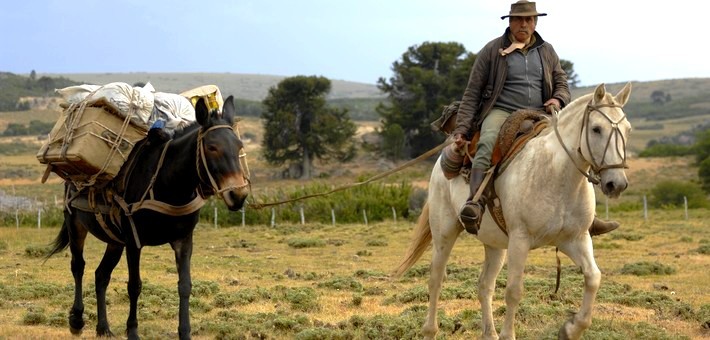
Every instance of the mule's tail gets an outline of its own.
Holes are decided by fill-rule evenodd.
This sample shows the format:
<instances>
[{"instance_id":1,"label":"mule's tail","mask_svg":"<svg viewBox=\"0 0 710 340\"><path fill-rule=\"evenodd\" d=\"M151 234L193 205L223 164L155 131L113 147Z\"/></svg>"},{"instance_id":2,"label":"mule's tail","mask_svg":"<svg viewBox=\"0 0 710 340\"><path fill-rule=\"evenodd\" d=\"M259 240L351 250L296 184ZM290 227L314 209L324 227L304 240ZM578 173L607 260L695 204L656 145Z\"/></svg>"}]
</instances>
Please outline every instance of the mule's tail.
<instances>
[{"instance_id":1,"label":"mule's tail","mask_svg":"<svg viewBox=\"0 0 710 340\"><path fill-rule=\"evenodd\" d=\"M67 220L67 216L65 214L65 219L62 225L62 227L59 233L51 244L48 246L52 247L44 258L45 261L49 259L52 256L62 251L67 248L70 242L69 228Z\"/></svg>"},{"instance_id":2,"label":"mule's tail","mask_svg":"<svg viewBox=\"0 0 710 340\"><path fill-rule=\"evenodd\" d=\"M395 271L393 275L396 278L402 275L413 266L416 262L429 247L431 245L432 235L429 222L429 205L427 202L423 208L421 214L418 219L417 226L415 227L413 236L408 250L402 261Z\"/></svg>"}]
</instances>

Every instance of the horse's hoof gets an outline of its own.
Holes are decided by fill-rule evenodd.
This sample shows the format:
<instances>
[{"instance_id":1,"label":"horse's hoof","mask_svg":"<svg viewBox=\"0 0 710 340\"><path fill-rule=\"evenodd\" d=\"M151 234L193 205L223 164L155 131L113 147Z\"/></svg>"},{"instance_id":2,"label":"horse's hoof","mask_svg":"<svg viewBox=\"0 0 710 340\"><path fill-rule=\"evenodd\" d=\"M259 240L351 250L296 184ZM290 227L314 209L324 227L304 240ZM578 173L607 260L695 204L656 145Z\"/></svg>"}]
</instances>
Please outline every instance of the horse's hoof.
<instances>
[{"instance_id":1,"label":"horse's hoof","mask_svg":"<svg viewBox=\"0 0 710 340\"><path fill-rule=\"evenodd\" d=\"M558 340L571 340L566 329L566 326L571 323L568 321L563 324L558 333Z\"/></svg>"}]
</instances>

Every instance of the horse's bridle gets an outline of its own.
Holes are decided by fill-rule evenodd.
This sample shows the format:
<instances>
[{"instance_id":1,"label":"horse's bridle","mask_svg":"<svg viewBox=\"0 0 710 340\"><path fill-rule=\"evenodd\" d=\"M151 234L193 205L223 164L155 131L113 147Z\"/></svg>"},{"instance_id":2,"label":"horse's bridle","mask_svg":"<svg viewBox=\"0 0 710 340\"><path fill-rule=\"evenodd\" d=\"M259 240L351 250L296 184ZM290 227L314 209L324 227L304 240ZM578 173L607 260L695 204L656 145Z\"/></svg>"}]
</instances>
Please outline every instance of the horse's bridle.
<instances>
[{"instance_id":1,"label":"horse's bridle","mask_svg":"<svg viewBox=\"0 0 710 340\"><path fill-rule=\"evenodd\" d=\"M558 112L553 113L553 122L554 130L559 141L563 148L575 165L575 166L592 184L599 184L601 181L601 171L616 168L628 168L626 161L626 142L619 128L619 123L626 119L625 112L617 121L613 121L609 116L600 110L600 108L608 107L613 108L622 108L622 105L612 104L604 104L592 105L590 100L585 109L582 126L580 132L579 146L577 152L581 158L586 160L590 165L590 170L586 171L578 164L575 158L565 144L558 130ZM608 137L600 164L595 158L590 146L590 132L588 128L591 111L599 112L605 119L611 123L612 130ZM604 164L604 159L608 151L611 144L611 140L614 135L621 140L622 146L622 150L616 150L622 155L622 159L621 163L615 164ZM592 159L587 161L582 152L581 147L582 132L585 128L587 127L586 139L587 151Z\"/></svg>"},{"instance_id":2,"label":"horse's bridle","mask_svg":"<svg viewBox=\"0 0 710 340\"><path fill-rule=\"evenodd\" d=\"M232 126L226 125L215 125L203 131L201 129L198 133L197 140L197 146L196 169L198 177L200 180L200 184L198 187L198 192L203 198L206 197L205 190L202 184L209 184L209 189L213 194L218 195L226 191L244 188L249 185L249 179L244 174L242 168L242 174L245 184L238 186L232 185L221 189L215 180L213 175L211 174L207 165L207 160L205 154L204 138L208 132L218 129L227 128L234 130ZM202 174L201 168L203 168L210 182L205 181ZM199 165L201 161L202 166Z\"/></svg>"}]
</instances>

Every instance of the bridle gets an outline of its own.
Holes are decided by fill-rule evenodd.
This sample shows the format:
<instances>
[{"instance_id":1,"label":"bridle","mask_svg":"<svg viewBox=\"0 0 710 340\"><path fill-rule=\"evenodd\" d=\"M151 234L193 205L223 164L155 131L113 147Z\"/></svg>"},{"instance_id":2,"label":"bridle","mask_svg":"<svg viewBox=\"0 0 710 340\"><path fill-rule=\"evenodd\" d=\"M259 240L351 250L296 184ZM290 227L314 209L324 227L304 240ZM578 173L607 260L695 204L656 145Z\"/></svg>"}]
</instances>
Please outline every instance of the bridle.
<instances>
[{"instance_id":1,"label":"bridle","mask_svg":"<svg viewBox=\"0 0 710 340\"><path fill-rule=\"evenodd\" d=\"M581 158L585 160L590 166L590 170L586 171L578 163L572 153L565 144L559 132L558 125L558 117L559 112L555 111L553 114L553 125L555 133L559 142L578 170L593 184L599 184L601 181L601 172L608 169L623 168L628 168L626 160L626 141L619 128L619 123L626 119L625 113L616 121L612 120L609 116L599 109L604 107L615 108L622 108L622 105L612 104L604 104L592 105L591 100L585 108L583 122L580 132L579 146L577 152ZM601 163L597 161L590 147L590 135L589 124L590 116L593 111L600 113L611 125L612 130L607 140L602 156ZM622 146L621 150L616 150L622 157L622 161L617 164L604 164L605 155L610 149L612 136L616 136L618 140L621 140ZM587 151L591 158L591 160L586 159L581 149L582 133L587 127L586 140Z\"/></svg>"},{"instance_id":2,"label":"bridle","mask_svg":"<svg viewBox=\"0 0 710 340\"><path fill-rule=\"evenodd\" d=\"M196 168L198 177L200 181L200 185L198 187L198 192L203 198L207 196L207 192L210 192L221 197L221 193L232 190L239 189L249 186L249 180L242 171L242 176L244 180L244 184L238 186L234 185L222 188L219 187L212 174L211 174L207 165L207 159L205 152L204 138L209 132L217 129L226 128L230 129L234 131L233 127L228 125L215 125L203 131L203 130L198 131L196 154L197 152L196 161ZM209 182L204 179L201 169L203 169ZM204 185L209 185L205 190ZM199 166L201 162L203 166Z\"/></svg>"}]
</instances>

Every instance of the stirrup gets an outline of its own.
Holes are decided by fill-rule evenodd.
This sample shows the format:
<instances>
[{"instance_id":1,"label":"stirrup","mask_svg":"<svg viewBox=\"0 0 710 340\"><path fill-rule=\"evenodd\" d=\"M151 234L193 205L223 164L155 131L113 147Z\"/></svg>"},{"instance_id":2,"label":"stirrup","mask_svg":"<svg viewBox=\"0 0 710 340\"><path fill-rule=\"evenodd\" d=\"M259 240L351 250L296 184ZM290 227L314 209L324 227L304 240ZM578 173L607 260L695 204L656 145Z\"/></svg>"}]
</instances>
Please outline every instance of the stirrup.
<instances>
[{"instance_id":1,"label":"stirrup","mask_svg":"<svg viewBox=\"0 0 710 340\"><path fill-rule=\"evenodd\" d=\"M459 221L464 227L467 232L471 234L477 235L480 225L482 216L484 212L482 205L478 202L467 201L462 208L459 214ZM478 209L478 215L475 211L471 211L471 209Z\"/></svg>"}]
</instances>

